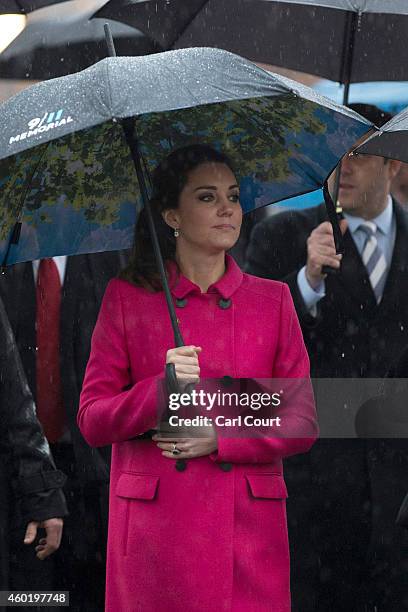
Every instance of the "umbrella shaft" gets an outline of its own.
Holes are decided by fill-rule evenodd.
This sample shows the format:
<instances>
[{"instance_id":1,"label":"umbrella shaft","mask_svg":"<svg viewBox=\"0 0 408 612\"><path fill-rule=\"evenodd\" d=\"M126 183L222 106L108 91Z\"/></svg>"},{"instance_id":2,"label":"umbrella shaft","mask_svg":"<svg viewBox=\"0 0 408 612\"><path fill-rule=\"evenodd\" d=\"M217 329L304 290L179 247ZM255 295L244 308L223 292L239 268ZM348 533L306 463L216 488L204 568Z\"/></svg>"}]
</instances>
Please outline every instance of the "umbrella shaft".
<instances>
[{"instance_id":1,"label":"umbrella shaft","mask_svg":"<svg viewBox=\"0 0 408 612\"><path fill-rule=\"evenodd\" d=\"M116 57L116 51L111 31L110 27L108 23L105 23L104 26L105 40L107 45L108 51L110 57Z\"/></svg>"},{"instance_id":2,"label":"umbrella shaft","mask_svg":"<svg viewBox=\"0 0 408 612\"><path fill-rule=\"evenodd\" d=\"M169 286L155 226L150 205L150 201L141 162L140 153L137 140L134 135L134 119L124 119L122 123L125 135L131 154L139 184L143 204L145 208L147 217L155 256L164 291L170 317L174 335L175 343L177 347L184 346L184 342L179 327Z\"/></svg>"},{"instance_id":3,"label":"umbrella shaft","mask_svg":"<svg viewBox=\"0 0 408 612\"><path fill-rule=\"evenodd\" d=\"M350 11L347 12L345 29L344 34L342 60L340 82L344 84L343 101L343 105L348 105L349 97L349 89L351 80L353 63L354 50L357 27L360 17L357 12Z\"/></svg>"}]
</instances>

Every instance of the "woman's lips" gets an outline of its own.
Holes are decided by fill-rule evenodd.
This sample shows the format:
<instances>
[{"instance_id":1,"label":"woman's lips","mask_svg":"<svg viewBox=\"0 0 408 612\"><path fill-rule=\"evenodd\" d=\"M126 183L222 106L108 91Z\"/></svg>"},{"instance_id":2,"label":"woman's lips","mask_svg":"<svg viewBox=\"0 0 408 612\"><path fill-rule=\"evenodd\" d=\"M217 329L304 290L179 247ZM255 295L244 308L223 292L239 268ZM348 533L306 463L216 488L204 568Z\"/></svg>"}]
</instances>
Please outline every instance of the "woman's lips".
<instances>
[{"instance_id":1,"label":"woman's lips","mask_svg":"<svg viewBox=\"0 0 408 612\"><path fill-rule=\"evenodd\" d=\"M230 224L220 224L212 227L216 229L229 230L235 230L235 226L234 226Z\"/></svg>"}]
</instances>

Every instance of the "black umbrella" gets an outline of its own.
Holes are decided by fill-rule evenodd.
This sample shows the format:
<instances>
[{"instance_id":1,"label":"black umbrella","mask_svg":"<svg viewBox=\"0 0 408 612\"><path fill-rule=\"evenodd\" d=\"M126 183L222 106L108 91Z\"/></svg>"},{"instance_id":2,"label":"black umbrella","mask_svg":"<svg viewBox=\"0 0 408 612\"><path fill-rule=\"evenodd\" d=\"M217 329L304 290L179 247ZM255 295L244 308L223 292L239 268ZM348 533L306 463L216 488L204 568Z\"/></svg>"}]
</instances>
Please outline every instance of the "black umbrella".
<instances>
[{"instance_id":1,"label":"black umbrella","mask_svg":"<svg viewBox=\"0 0 408 612\"><path fill-rule=\"evenodd\" d=\"M101 5L101 0L70 0L62 4L38 11L28 16L26 27L21 33L6 49L0 56L0 78L29 79L41 80L63 76L83 69L106 57L106 47L103 24L106 20L89 20L90 15ZM123 55L143 55L153 53L161 49L158 45L139 31L129 26L110 21L110 25L118 54Z\"/></svg>"},{"instance_id":2,"label":"black umbrella","mask_svg":"<svg viewBox=\"0 0 408 612\"><path fill-rule=\"evenodd\" d=\"M0 14L20 14L18 13L26 14L31 12L42 8L47 7L53 4L58 4L66 0L0 0Z\"/></svg>"},{"instance_id":3,"label":"black umbrella","mask_svg":"<svg viewBox=\"0 0 408 612\"><path fill-rule=\"evenodd\" d=\"M387 158L399 160L403 162L408 162L408 107L407 107L385 124L355 150L354 154L368 154L381 156Z\"/></svg>"},{"instance_id":4,"label":"black umbrella","mask_svg":"<svg viewBox=\"0 0 408 612\"><path fill-rule=\"evenodd\" d=\"M94 16L118 20L130 24L156 40L164 49L203 46L219 47L240 54L254 61L267 63L313 74L345 84L344 102L348 101L348 85L353 82L383 80L407 80L406 44L408 39L408 0L234 0L131 0L109 0Z\"/></svg>"}]
</instances>

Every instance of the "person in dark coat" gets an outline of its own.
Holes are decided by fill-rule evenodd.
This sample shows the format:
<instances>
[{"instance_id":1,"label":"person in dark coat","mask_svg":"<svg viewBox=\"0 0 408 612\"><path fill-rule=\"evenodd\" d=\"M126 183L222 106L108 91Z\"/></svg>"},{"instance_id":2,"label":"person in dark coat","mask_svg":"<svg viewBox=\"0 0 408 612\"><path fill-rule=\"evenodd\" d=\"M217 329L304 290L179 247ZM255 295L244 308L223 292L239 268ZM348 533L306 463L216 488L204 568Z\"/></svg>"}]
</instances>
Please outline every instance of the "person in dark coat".
<instances>
[{"instance_id":1,"label":"person in dark coat","mask_svg":"<svg viewBox=\"0 0 408 612\"><path fill-rule=\"evenodd\" d=\"M390 369L384 381L381 395L368 399L360 408L354 421L358 437L368 438L368 445L374 448L376 460L372 462L370 471L371 481L372 512L376 519L371 537L370 548L376 559L376 564L371 568L372 574L371 588L365 600L374 602L378 609L393 612L408 610L408 589L407 585L408 565L408 414L407 406L408 388L408 347L406 347Z\"/></svg>"},{"instance_id":2,"label":"person in dark coat","mask_svg":"<svg viewBox=\"0 0 408 612\"><path fill-rule=\"evenodd\" d=\"M16 345L3 305L0 299L0 345L2 349L0 353L0 492L0 590L6 590L10 587L9 580L9 552L8 548L12 514L19 525L23 546L34 544L27 549L34 563L38 564L58 548L61 540L63 519L68 513L62 487L65 481L64 473L56 469L48 445L36 416L34 403L27 384ZM37 534L41 528L45 533L38 541ZM35 589L36 585L32 584L30 589Z\"/></svg>"},{"instance_id":3,"label":"person in dark coat","mask_svg":"<svg viewBox=\"0 0 408 612\"><path fill-rule=\"evenodd\" d=\"M316 378L343 378L384 377L391 361L408 342L408 214L390 197L390 185L399 168L399 162L372 156L346 156L342 163L339 197L345 219L340 222L346 249L343 257L336 255L332 231L324 205L301 211L284 212L262 222L254 228L246 255L246 270L252 274L287 282L291 290L311 361L311 373ZM373 522L370 489L372 464L377 461L376 447L368 449L365 439L320 439L309 455L285 462L289 489L304 486L304 504L288 505L288 521L295 562L292 579L295 609L304 612L311 610L366 611L380 608L366 607L366 590L360 586L367 583L367 554ZM369 105L350 105L378 126L388 119L387 114ZM330 266L334 272L325 276L322 266Z\"/></svg>"},{"instance_id":4,"label":"person in dark coat","mask_svg":"<svg viewBox=\"0 0 408 612\"><path fill-rule=\"evenodd\" d=\"M54 274L61 284L59 311L59 349L60 369L54 376L60 374L62 415L58 415L59 422L49 424L45 422L40 400L38 375L39 355L38 319L39 313L39 287L42 264L38 262L18 264L9 268L0 279L0 290L16 339L30 388L38 403L37 410L48 437L56 465L67 474L68 480L65 489L70 515L66 522L63 541L59 552L51 562L36 570L32 576L33 566L17 536L12 558L14 562L12 578L14 588L31 589L30 583L34 580L45 588L71 590L71 610L100 611L103 607L104 593L110 451L109 447L91 449L84 440L76 424L76 416L82 382L89 354L91 337L106 285L119 271L124 254L117 252L96 254L54 258L45 262L54 267ZM45 334L51 335L52 321L46 310L43 325ZM60 424L60 434L56 433Z\"/></svg>"}]
</instances>

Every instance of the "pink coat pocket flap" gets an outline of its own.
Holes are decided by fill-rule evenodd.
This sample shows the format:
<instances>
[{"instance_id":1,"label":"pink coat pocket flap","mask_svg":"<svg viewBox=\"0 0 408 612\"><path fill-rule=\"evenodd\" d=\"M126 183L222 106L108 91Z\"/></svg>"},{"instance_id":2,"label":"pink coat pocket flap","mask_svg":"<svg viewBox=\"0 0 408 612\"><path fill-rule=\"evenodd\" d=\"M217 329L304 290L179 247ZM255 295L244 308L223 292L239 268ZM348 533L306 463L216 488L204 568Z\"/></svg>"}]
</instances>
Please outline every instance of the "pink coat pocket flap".
<instances>
[{"instance_id":1,"label":"pink coat pocket flap","mask_svg":"<svg viewBox=\"0 0 408 612\"><path fill-rule=\"evenodd\" d=\"M286 499L288 496L286 485L282 475L276 474L268 474L265 473L261 474L250 474L246 476L252 496L256 498L279 499Z\"/></svg>"},{"instance_id":2,"label":"pink coat pocket flap","mask_svg":"<svg viewBox=\"0 0 408 612\"><path fill-rule=\"evenodd\" d=\"M154 499L159 481L159 476L146 474L126 473L122 473L118 481L116 488L116 495L120 497L129 498L150 500Z\"/></svg>"}]
</instances>

